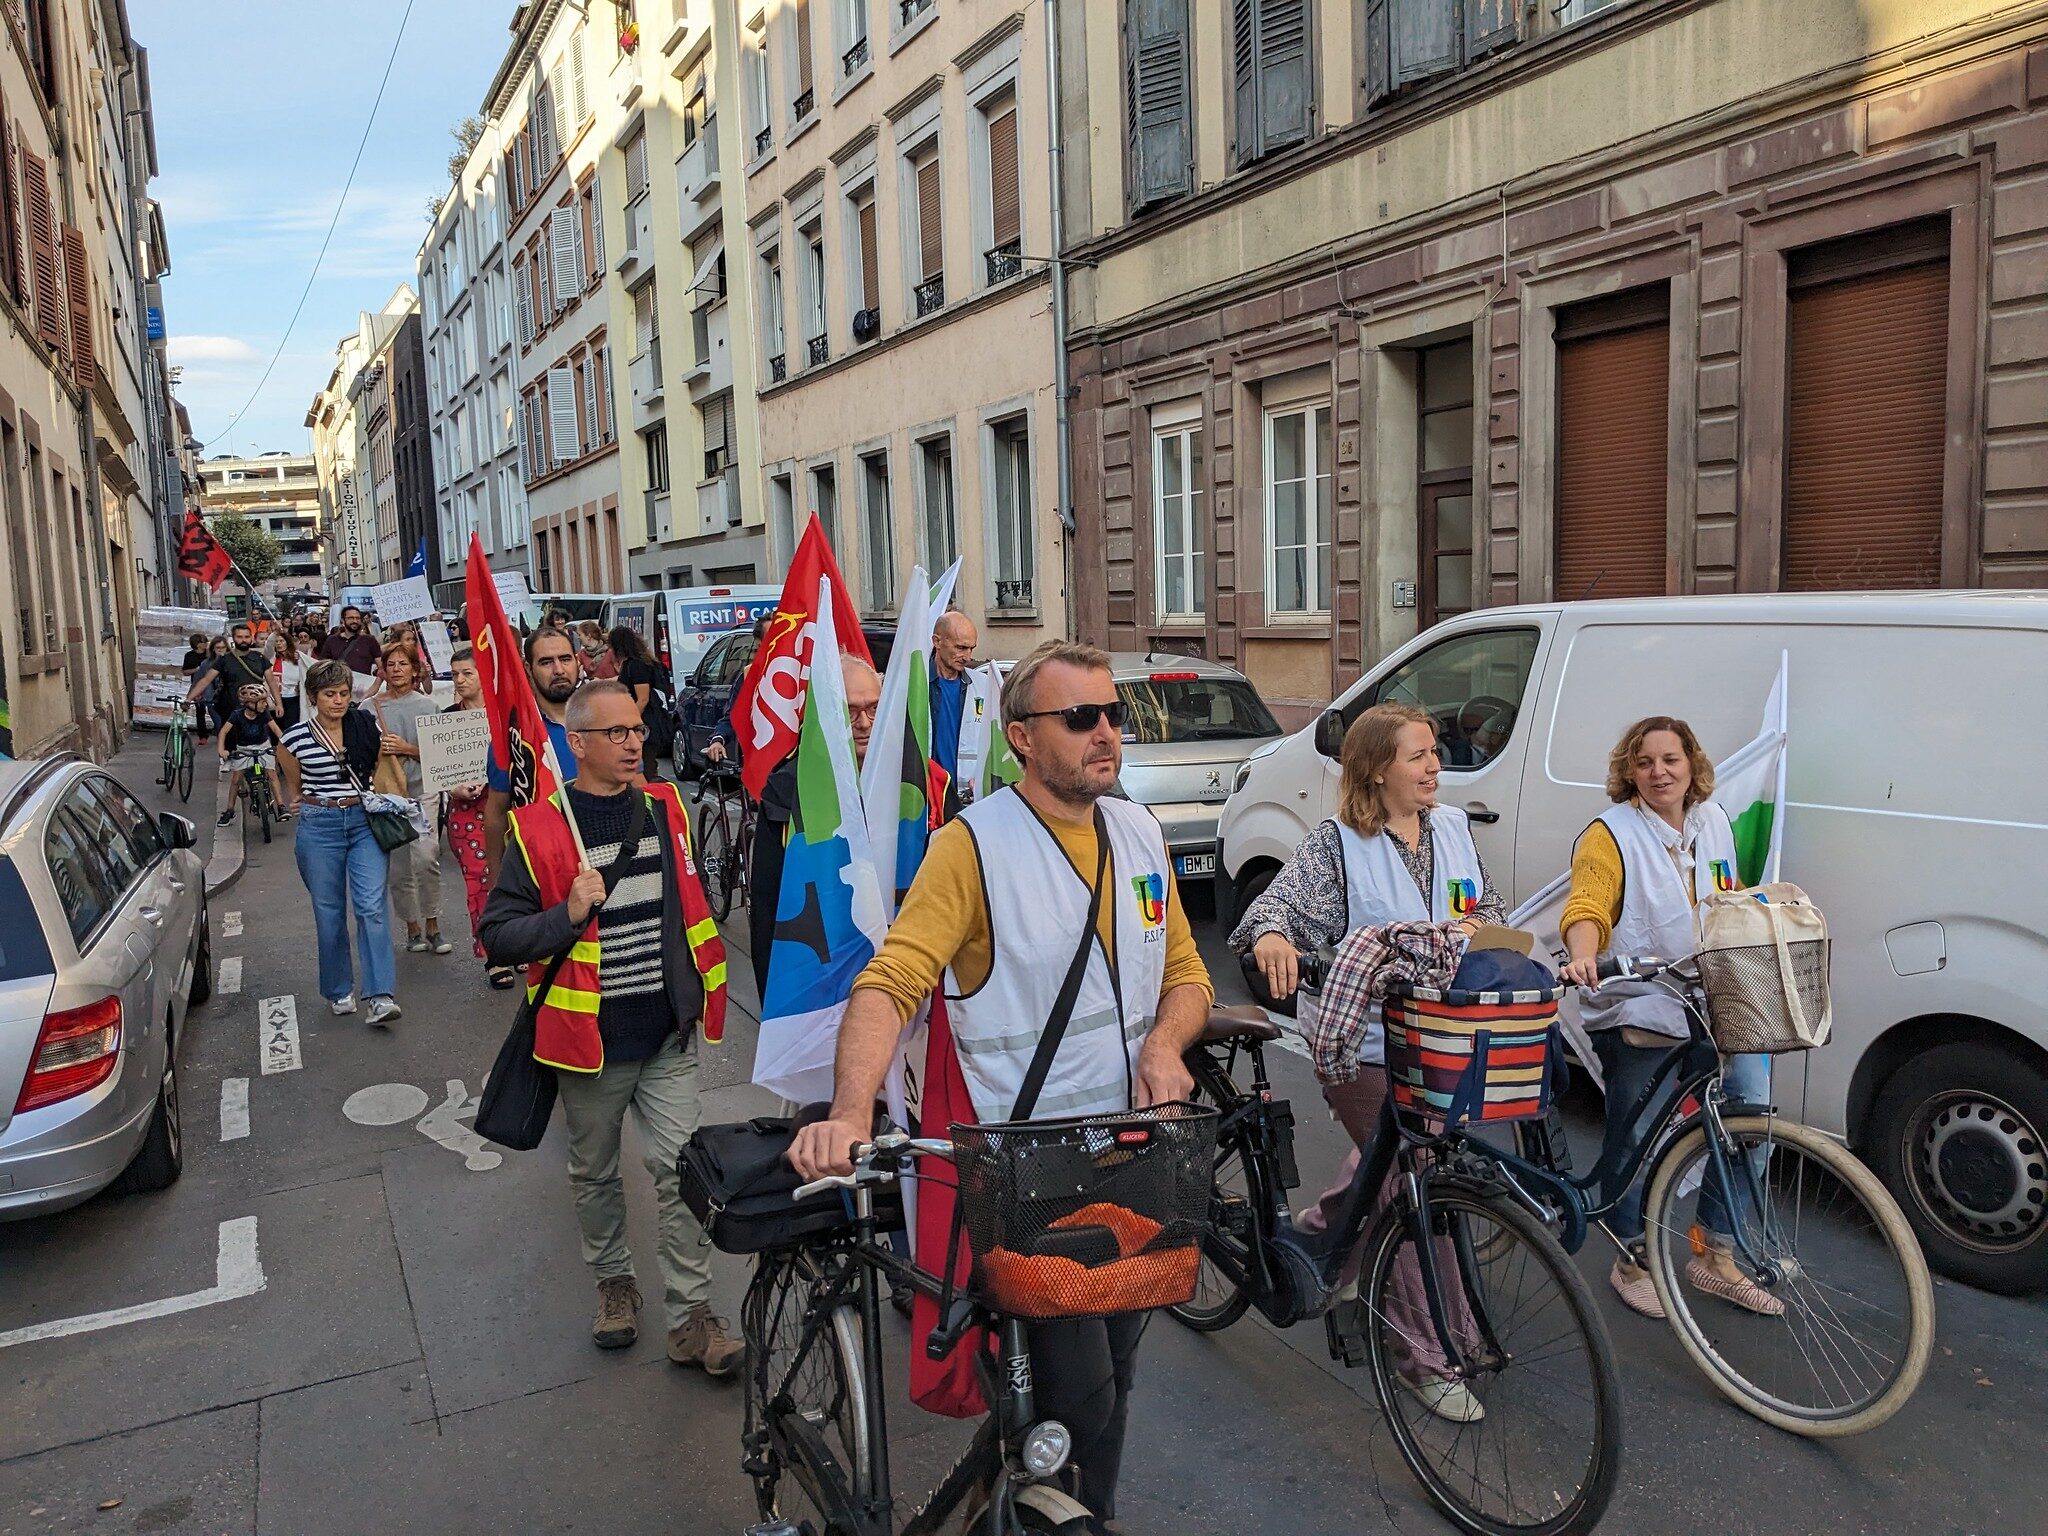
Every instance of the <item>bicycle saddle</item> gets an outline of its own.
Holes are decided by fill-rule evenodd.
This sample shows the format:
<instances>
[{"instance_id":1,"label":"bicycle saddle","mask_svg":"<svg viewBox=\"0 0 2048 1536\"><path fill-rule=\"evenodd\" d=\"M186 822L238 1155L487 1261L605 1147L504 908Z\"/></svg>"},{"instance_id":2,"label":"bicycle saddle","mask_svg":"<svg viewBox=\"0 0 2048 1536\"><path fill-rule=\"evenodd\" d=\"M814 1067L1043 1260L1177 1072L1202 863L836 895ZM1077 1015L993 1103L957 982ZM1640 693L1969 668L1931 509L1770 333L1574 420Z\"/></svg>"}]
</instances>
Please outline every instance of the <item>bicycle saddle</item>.
<instances>
[{"instance_id":1,"label":"bicycle saddle","mask_svg":"<svg viewBox=\"0 0 2048 1536\"><path fill-rule=\"evenodd\" d=\"M1248 1005L1212 1008L1199 1040L1204 1045L1244 1042L1268 1043L1279 1038L1281 1030L1260 1008Z\"/></svg>"}]
</instances>

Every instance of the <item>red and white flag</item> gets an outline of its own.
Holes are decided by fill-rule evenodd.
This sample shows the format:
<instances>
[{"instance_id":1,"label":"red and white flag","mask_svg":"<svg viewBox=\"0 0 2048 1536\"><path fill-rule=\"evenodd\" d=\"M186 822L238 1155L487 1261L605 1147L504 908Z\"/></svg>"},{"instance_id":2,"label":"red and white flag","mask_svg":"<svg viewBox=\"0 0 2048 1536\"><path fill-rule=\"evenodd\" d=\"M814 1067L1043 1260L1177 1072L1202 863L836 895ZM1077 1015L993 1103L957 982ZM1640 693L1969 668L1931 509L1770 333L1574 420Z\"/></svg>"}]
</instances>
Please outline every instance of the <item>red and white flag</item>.
<instances>
[{"instance_id":1,"label":"red and white flag","mask_svg":"<svg viewBox=\"0 0 2048 1536\"><path fill-rule=\"evenodd\" d=\"M561 777L550 734L532 689L519 636L507 618L479 536L473 532L466 567L466 605L472 648L491 731L495 758L507 768L512 804L521 805L548 798L559 787Z\"/></svg>"}]
</instances>

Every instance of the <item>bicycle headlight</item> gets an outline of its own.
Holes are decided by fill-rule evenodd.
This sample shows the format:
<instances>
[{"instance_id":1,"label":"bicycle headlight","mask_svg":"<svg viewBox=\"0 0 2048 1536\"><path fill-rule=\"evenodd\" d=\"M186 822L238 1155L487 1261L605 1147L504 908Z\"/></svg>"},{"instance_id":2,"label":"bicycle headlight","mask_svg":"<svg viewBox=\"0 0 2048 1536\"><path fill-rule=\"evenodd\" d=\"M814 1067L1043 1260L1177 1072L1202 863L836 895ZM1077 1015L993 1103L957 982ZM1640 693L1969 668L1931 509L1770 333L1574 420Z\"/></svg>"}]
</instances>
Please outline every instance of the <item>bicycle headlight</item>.
<instances>
[{"instance_id":1,"label":"bicycle headlight","mask_svg":"<svg viewBox=\"0 0 2048 1536\"><path fill-rule=\"evenodd\" d=\"M1035 1476L1042 1478L1049 1477L1065 1466L1071 1453L1071 1434L1059 1421L1045 1420L1034 1426L1026 1437L1021 1452L1022 1464Z\"/></svg>"}]
</instances>

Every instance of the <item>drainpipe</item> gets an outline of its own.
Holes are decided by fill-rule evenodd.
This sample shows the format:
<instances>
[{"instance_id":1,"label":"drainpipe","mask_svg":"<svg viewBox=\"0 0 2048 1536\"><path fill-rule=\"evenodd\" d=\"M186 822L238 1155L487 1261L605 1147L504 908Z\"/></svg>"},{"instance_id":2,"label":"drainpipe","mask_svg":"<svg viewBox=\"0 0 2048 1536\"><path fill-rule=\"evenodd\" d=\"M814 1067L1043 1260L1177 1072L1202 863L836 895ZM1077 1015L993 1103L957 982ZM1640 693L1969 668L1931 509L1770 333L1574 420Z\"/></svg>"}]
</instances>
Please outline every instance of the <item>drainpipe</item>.
<instances>
[{"instance_id":1,"label":"drainpipe","mask_svg":"<svg viewBox=\"0 0 2048 1536\"><path fill-rule=\"evenodd\" d=\"M1071 639L1076 633L1073 548L1075 525L1071 427L1071 386L1068 353L1068 320L1064 246L1064 159L1060 116L1059 9L1061 0L1044 0L1048 105L1047 119L1051 191L1050 214L1052 309L1056 404L1056 452L1064 609L1064 634Z\"/></svg>"}]
</instances>

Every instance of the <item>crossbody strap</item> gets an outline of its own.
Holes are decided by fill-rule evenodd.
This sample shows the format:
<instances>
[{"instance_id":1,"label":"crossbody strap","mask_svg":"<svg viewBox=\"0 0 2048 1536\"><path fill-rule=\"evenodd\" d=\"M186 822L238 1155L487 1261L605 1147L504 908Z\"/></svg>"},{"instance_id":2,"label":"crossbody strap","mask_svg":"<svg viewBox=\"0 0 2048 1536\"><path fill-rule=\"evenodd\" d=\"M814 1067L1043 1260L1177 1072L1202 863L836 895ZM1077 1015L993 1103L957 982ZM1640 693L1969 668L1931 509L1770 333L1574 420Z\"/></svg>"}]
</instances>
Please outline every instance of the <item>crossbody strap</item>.
<instances>
[{"instance_id":1,"label":"crossbody strap","mask_svg":"<svg viewBox=\"0 0 2048 1536\"><path fill-rule=\"evenodd\" d=\"M1034 1110L1053 1061L1068 1026L1086 968L1090 949L1094 945L1109 862L1109 833L1099 805L1094 810L1094 826L1098 851L1097 865L1079 945L1069 965L1012 1110L1012 1121L1027 1120Z\"/></svg>"}]
</instances>

